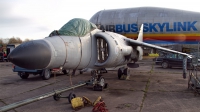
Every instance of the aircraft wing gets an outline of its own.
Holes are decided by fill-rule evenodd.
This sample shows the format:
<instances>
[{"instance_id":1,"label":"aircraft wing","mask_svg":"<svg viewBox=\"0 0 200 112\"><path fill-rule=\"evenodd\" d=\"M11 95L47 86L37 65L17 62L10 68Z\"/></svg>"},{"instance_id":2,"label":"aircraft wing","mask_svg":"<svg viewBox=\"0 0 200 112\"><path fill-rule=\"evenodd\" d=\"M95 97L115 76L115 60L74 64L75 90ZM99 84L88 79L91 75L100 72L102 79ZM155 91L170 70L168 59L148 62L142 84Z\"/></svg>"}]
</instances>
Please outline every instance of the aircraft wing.
<instances>
[{"instance_id":1,"label":"aircraft wing","mask_svg":"<svg viewBox=\"0 0 200 112\"><path fill-rule=\"evenodd\" d=\"M184 55L183 64L183 76L184 80L186 78L187 68L187 57L192 58L192 55L181 52L175 51L176 50L171 50L166 48L154 45L143 42L143 25L142 23L139 33L138 38L137 40L133 40L128 38L125 38L125 39L127 43L128 44L132 46L142 46L151 48L156 49L163 51L174 53L175 53L179 54Z\"/></svg>"},{"instance_id":2,"label":"aircraft wing","mask_svg":"<svg viewBox=\"0 0 200 112\"><path fill-rule=\"evenodd\" d=\"M126 37L126 41L131 45L136 46L134 45L138 46L142 46L151 48L156 49L163 51L174 53L175 53L187 56L190 58L192 57L192 55L185 53L173 50L172 50L162 47L151 44L150 44L143 42L135 40L134 40L127 38Z\"/></svg>"},{"instance_id":3,"label":"aircraft wing","mask_svg":"<svg viewBox=\"0 0 200 112\"><path fill-rule=\"evenodd\" d=\"M128 44L132 46L142 46L151 48L156 49L163 51L174 53L180 54L186 56L190 58L192 58L192 55L186 53L180 52L173 50L172 50L162 47L151 44L150 44L143 42L143 24L142 24L139 32L138 39L136 40L131 39L127 38L125 39Z\"/></svg>"}]
</instances>

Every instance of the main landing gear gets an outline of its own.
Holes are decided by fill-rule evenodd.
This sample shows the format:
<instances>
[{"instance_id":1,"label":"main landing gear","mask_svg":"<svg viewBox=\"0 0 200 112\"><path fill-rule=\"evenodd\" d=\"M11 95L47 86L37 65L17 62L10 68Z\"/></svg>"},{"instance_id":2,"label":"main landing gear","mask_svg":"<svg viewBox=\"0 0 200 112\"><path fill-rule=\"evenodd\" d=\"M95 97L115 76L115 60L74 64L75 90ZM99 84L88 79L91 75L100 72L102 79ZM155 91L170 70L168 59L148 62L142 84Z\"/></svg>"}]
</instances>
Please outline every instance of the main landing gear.
<instances>
[{"instance_id":1,"label":"main landing gear","mask_svg":"<svg viewBox=\"0 0 200 112\"><path fill-rule=\"evenodd\" d=\"M91 85L93 86L93 90L96 91L101 91L106 88L108 87L108 83L105 83L105 80L103 76L102 77L102 73L106 73L108 72L104 69L100 70L92 70L91 73L91 78L88 82L88 83L86 84Z\"/></svg>"},{"instance_id":2,"label":"main landing gear","mask_svg":"<svg viewBox=\"0 0 200 112\"><path fill-rule=\"evenodd\" d=\"M118 79L125 80L129 79L130 75L130 69L129 68L121 67L123 68L119 68L118 71Z\"/></svg>"}]
</instances>

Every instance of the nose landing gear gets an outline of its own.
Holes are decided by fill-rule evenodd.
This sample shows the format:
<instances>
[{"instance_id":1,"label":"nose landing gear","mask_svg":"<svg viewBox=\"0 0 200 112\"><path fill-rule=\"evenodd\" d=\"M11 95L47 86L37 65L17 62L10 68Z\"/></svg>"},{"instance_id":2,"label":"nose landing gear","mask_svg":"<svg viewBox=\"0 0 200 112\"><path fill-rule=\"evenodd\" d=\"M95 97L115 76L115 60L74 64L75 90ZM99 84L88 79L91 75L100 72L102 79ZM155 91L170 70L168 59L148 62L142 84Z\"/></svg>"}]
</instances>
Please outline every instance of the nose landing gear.
<instances>
[{"instance_id":1,"label":"nose landing gear","mask_svg":"<svg viewBox=\"0 0 200 112\"><path fill-rule=\"evenodd\" d=\"M91 73L91 79L88 83L88 84L93 86L93 90L96 91L102 91L102 90L107 88L108 87L108 83L105 83L105 80L103 76L102 77L102 73L105 73L108 71L105 72L105 70L92 70Z\"/></svg>"}]
</instances>

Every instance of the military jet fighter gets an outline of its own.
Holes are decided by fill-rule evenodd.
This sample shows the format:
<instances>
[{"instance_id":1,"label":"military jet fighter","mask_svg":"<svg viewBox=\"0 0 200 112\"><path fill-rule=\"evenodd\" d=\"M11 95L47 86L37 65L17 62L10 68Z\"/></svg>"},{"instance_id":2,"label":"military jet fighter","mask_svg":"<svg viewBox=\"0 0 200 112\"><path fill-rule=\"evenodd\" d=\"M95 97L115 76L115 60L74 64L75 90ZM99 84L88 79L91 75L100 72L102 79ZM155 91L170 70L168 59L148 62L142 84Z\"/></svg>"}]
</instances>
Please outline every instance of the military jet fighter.
<instances>
[{"instance_id":1,"label":"military jet fighter","mask_svg":"<svg viewBox=\"0 0 200 112\"><path fill-rule=\"evenodd\" d=\"M94 84L94 88L102 88L105 84L105 80L101 74L108 68L121 66L118 70L118 78L120 79L122 75L129 75L130 71L128 68L135 68L140 66L136 62L142 59L143 53L142 46L158 49L164 51L181 54L185 56L187 61L188 54L171 50L143 42L143 24L141 26L137 40L134 40L113 32L106 31L97 29L96 25L86 20L77 18L71 20L67 23L58 31L54 31L47 37L43 39L30 41L22 44L16 48L9 54L8 59L13 63L18 66L25 68L32 69L47 69L56 68L71 69L75 71L80 70L87 68L92 69L92 76L93 76L91 80Z\"/></svg>"}]
</instances>

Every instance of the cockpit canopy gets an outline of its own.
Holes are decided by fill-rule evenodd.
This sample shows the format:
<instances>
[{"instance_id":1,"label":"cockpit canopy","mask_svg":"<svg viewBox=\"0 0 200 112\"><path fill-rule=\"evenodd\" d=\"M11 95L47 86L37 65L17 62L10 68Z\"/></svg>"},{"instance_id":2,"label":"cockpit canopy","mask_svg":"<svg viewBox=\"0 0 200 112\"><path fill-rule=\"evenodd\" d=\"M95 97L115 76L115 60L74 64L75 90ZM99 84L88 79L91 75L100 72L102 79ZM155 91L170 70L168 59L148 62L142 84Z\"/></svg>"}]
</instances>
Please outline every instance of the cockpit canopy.
<instances>
[{"instance_id":1,"label":"cockpit canopy","mask_svg":"<svg viewBox=\"0 0 200 112\"><path fill-rule=\"evenodd\" d=\"M49 37L58 35L69 36L82 37L84 36L93 30L97 28L95 24L92 23L87 20L79 18L75 18L73 19L68 22L58 30L54 30L49 36Z\"/></svg>"}]
</instances>

